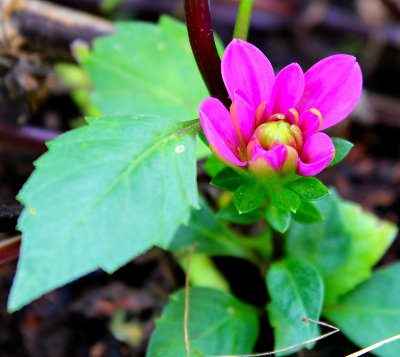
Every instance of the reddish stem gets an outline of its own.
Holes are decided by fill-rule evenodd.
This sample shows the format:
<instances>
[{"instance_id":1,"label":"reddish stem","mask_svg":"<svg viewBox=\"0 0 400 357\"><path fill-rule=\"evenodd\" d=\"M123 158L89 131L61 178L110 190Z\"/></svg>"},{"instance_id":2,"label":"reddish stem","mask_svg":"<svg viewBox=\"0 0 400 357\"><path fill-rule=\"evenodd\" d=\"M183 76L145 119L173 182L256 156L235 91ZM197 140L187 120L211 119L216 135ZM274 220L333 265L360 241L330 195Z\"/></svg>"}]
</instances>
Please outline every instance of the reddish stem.
<instances>
[{"instance_id":1,"label":"reddish stem","mask_svg":"<svg viewBox=\"0 0 400 357\"><path fill-rule=\"evenodd\" d=\"M0 264L3 264L12 260L18 257L19 256L21 241L21 236L16 237L8 239L0 242Z\"/></svg>"},{"instance_id":2,"label":"reddish stem","mask_svg":"<svg viewBox=\"0 0 400 357\"><path fill-rule=\"evenodd\" d=\"M221 61L215 45L208 0L185 0L185 12L188 32L191 45L198 67L211 96L217 98L228 108L232 104L222 79L221 70Z\"/></svg>"}]
</instances>

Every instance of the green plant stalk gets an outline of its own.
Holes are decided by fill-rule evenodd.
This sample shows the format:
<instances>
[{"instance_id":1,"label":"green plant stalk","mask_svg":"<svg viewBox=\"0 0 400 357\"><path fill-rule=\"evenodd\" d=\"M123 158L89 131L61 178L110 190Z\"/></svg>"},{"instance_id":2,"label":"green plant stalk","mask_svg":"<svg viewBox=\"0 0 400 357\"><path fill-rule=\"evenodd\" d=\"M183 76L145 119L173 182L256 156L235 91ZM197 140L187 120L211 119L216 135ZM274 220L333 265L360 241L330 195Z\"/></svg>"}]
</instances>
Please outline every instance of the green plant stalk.
<instances>
[{"instance_id":1,"label":"green plant stalk","mask_svg":"<svg viewBox=\"0 0 400 357\"><path fill-rule=\"evenodd\" d=\"M229 284L225 278L222 274L217 268L209 256L205 254L198 253L194 253L191 257L189 263L187 258L191 255L175 255L175 257L185 272L188 270L188 262L190 265L189 276L190 284L197 287L200 286L205 287L209 287L221 290L226 292L230 292Z\"/></svg>"},{"instance_id":2,"label":"green plant stalk","mask_svg":"<svg viewBox=\"0 0 400 357\"><path fill-rule=\"evenodd\" d=\"M247 40L248 33L253 5L254 0L241 0L239 6L237 18L234 31L234 35L233 37L237 39Z\"/></svg>"}]
</instances>

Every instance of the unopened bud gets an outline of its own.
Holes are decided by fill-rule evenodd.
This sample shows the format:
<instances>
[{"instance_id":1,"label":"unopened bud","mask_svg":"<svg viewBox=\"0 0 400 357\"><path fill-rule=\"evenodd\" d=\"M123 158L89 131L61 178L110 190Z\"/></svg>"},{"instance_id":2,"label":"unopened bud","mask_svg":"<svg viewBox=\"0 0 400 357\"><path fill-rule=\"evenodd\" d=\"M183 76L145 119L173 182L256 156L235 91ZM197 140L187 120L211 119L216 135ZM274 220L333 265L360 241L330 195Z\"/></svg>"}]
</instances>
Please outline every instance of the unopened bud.
<instances>
[{"instance_id":1,"label":"unopened bud","mask_svg":"<svg viewBox=\"0 0 400 357\"><path fill-rule=\"evenodd\" d=\"M302 133L300 129L297 125L289 123L283 120L278 120L276 121L270 121L261 125L256 129L254 133L258 141L262 147L266 150L272 149L275 145L285 145L290 146L297 150L301 150L303 145L303 140Z\"/></svg>"}]
</instances>

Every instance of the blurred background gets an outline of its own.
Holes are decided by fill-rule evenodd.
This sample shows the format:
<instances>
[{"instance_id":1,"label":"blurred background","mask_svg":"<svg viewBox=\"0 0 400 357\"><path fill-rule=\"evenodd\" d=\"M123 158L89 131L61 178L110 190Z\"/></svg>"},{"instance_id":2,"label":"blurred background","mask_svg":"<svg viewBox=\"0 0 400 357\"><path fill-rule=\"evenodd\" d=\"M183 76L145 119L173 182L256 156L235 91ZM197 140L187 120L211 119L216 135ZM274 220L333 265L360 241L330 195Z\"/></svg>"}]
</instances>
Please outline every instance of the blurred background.
<instances>
[{"instance_id":1,"label":"blurred background","mask_svg":"<svg viewBox=\"0 0 400 357\"><path fill-rule=\"evenodd\" d=\"M356 145L344 162L320 175L320 179L327 185L334 185L342 197L356 202L377 215L398 224L400 216L400 38L400 0L255 0L249 39L269 57L276 70L297 61L305 70L322 58L339 52L356 55L364 74L364 91L359 104L349 119L330 129L330 134L350 140ZM14 226L21 208L14 198L33 170L33 162L46 150L44 142L83 123L82 116L97 114L88 99L91 83L76 67L70 48L77 39L90 43L97 37L114 32L113 22L119 20L157 21L161 14L168 14L184 21L183 0L59 0L46 2L30 0L0 0L0 233L0 242L19 235ZM119 356L144 356L154 319L167 301L169 293L183 285L184 275L170 255L158 249L154 249L110 276L99 271L45 296L13 315L6 314L6 303L16 266L16 260L0 264L0 356L8 357ZM214 29L226 45L231 40L239 0L210 0ZM342 356L358 349L339 335L319 343L313 351L300 351L297 356ZM232 288L239 298L254 304L262 304L263 284L244 279ZM258 347L261 351L272 349L272 336L265 321ZM249 263L224 258L224 266L241 264L243 275L258 275ZM384 264L400 258L400 244L398 239L380 263ZM200 180L208 181L199 164ZM229 279L229 268L225 272Z\"/></svg>"}]
</instances>

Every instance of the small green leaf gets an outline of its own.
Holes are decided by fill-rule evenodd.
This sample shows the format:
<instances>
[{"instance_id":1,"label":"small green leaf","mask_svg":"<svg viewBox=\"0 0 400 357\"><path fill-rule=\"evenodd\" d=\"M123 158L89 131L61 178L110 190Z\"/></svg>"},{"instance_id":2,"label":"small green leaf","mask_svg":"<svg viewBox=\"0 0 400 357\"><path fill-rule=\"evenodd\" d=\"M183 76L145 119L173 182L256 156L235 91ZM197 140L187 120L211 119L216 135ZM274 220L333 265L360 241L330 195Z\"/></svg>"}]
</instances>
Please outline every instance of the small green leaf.
<instances>
[{"instance_id":1,"label":"small green leaf","mask_svg":"<svg viewBox=\"0 0 400 357\"><path fill-rule=\"evenodd\" d=\"M303 177L289 184L288 187L298 195L302 200L313 201L322 199L328 196L330 192L326 186L321 183L321 181L313 177Z\"/></svg>"},{"instance_id":2,"label":"small green leaf","mask_svg":"<svg viewBox=\"0 0 400 357\"><path fill-rule=\"evenodd\" d=\"M151 116L89 118L87 126L70 131L49 143L49 151L36 162L36 169L20 192L18 198L26 206L19 220L18 226L24 237L16 276L9 299L9 310L14 311L47 292L82 276L100 267L110 273L153 246L168 247L179 225L189 221L191 208L198 205L194 135L199 126L199 122L181 123L171 119Z\"/></svg>"},{"instance_id":3,"label":"small green leaf","mask_svg":"<svg viewBox=\"0 0 400 357\"><path fill-rule=\"evenodd\" d=\"M221 189L222 190L227 191L234 192L238 189L240 185L247 181L245 177L241 175L229 167L225 167L214 176L211 182L212 185Z\"/></svg>"},{"instance_id":4,"label":"small green leaf","mask_svg":"<svg viewBox=\"0 0 400 357\"><path fill-rule=\"evenodd\" d=\"M340 138L333 137L332 140L334 144L335 148L335 155L333 159L329 165L327 166L329 167L333 166L337 164L343 160L349 153L354 145L350 142L344 139Z\"/></svg>"},{"instance_id":5,"label":"small green leaf","mask_svg":"<svg viewBox=\"0 0 400 357\"><path fill-rule=\"evenodd\" d=\"M188 332L191 349L199 351L201 355L211 356L222 355L242 355L251 353L258 337L259 327L257 314L254 308L237 300L234 296L216 289L204 288L190 288ZM160 319L156 320L156 327L151 337L146 357L154 357L158 356L169 357L186 356L184 329L185 291L181 290L171 296L170 301L164 310Z\"/></svg>"},{"instance_id":6,"label":"small green leaf","mask_svg":"<svg viewBox=\"0 0 400 357\"><path fill-rule=\"evenodd\" d=\"M271 203L280 209L286 211L295 213L300 206L301 202L301 201L298 195L292 191L286 188L281 187L276 189L272 192L271 199Z\"/></svg>"},{"instance_id":7,"label":"small green leaf","mask_svg":"<svg viewBox=\"0 0 400 357\"><path fill-rule=\"evenodd\" d=\"M281 210L273 205L268 205L266 208L265 213L265 217L267 221L271 226L272 228L281 233L283 233L287 231L290 226L291 220L291 215L289 212Z\"/></svg>"},{"instance_id":8,"label":"small green leaf","mask_svg":"<svg viewBox=\"0 0 400 357\"><path fill-rule=\"evenodd\" d=\"M240 214L247 213L253 211L259 207L263 202L265 197L265 193L262 187L256 184L246 183L240 186L235 192L234 197L234 203L237 209Z\"/></svg>"},{"instance_id":9,"label":"small green leaf","mask_svg":"<svg viewBox=\"0 0 400 357\"><path fill-rule=\"evenodd\" d=\"M175 236L169 248L171 250L175 252L187 252L190 248L194 247L196 253L203 253L211 255L230 256L251 260L254 258L252 253L243 245L241 240L237 236L218 221L210 207L206 203L204 199L200 200L201 210L193 210L189 224L186 226L181 226Z\"/></svg>"},{"instance_id":10,"label":"small green leaf","mask_svg":"<svg viewBox=\"0 0 400 357\"><path fill-rule=\"evenodd\" d=\"M302 201L300 206L296 213L292 214L293 219L301 223L310 224L319 222L325 219L324 218L324 217L318 209L312 202L306 201Z\"/></svg>"},{"instance_id":11,"label":"small green leaf","mask_svg":"<svg viewBox=\"0 0 400 357\"><path fill-rule=\"evenodd\" d=\"M258 209L247 213L241 214L238 211L234 203L232 202L226 206L219 211L217 215L217 219L224 220L238 224L251 224L259 220L262 216L262 210Z\"/></svg>"},{"instance_id":12,"label":"small green leaf","mask_svg":"<svg viewBox=\"0 0 400 357\"><path fill-rule=\"evenodd\" d=\"M342 297L337 304L324 307L323 314L336 325L350 340L361 348L368 346L399 334L400 328L400 262L389 266L387 266L376 271L369 280L365 281L354 290ZM381 357L391 357L399 355L400 347L400 341L396 341L388 344L373 351L374 354Z\"/></svg>"},{"instance_id":13,"label":"small green leaf","mask_svg":"<svg viewBox=\"0 0 400 357\"><path fill-rule=\"evenodd\" d=\"M286 259L282 261L272 264L266 279L268 290L271 297L271 303L268 308L271 325L274 327L274 331L275 349L282 349L313 338L318 335L318 326L312 323L307 324L302 321L304 317L316 320L319 320L323 302L323 281L317 270L307 261L298 259ZM292 354L295 350L291 350L280 355Z\"/></svg>"}]
</instances>

